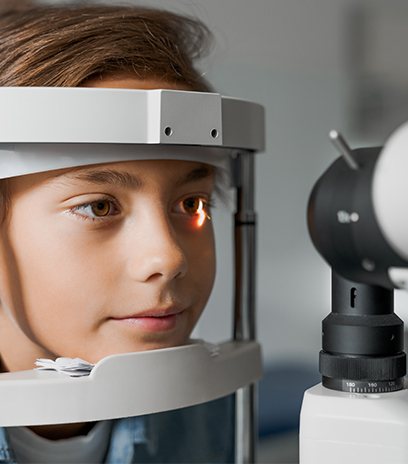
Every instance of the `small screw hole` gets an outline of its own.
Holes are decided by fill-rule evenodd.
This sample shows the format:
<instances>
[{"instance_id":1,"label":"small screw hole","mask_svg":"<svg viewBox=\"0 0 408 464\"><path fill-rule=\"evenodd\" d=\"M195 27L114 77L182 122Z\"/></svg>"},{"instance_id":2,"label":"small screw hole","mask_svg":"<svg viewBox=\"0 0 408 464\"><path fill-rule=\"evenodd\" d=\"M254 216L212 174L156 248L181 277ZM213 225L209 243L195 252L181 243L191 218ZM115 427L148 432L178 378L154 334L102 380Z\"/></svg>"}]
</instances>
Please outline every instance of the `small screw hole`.
<instances>
[{"instance_id":1,"label":"small screw hole","mask_svg":"<svg viewBox=\"0 0 408 464\"><path fill-rule=\"evenodd\" d=\"M218 133L217 129L212 129L210 133L212 134L210 135L214 138L217 138L218 137Z\"/></svg>"},{"instance_id":2,"label":"small screw hole","mask_svg":"<svg viewBox=\"0 0 408 464\"><path fill-rule=\"evenodd\" d=\"M166 136L171 136L173 133L173 131L171 127L167 126L166 128L165 126L164 132Z\"/></svg>"}]
</instances>

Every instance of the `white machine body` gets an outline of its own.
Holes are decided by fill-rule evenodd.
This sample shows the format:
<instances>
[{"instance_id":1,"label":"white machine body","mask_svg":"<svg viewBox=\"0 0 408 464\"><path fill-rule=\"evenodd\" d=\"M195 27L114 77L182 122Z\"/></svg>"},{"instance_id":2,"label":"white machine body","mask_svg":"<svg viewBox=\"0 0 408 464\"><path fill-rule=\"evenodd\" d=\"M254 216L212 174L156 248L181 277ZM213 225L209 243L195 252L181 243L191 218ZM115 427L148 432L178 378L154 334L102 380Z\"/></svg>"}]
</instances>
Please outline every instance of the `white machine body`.
<instances>
[{"instance_id":1,"label":"white machine body","mask_svg":"<svg viewBox=\"0 0 408 464\"><path fill-rule=\"evenodd\" d=\"M408 211L408 185L406 176L408 165L408 123L405 123L393 133L385 145L378 159L374 172L372 188L372 196L374 209L378 223L386 240L393 249L403 258L408 260L408 224L406 211Z\"/></svg>"},{"instance_id":2,"label":"white machine body","mask_svg":"<svg viewBox=\"0 0 408 464\"><path fill-rule=\"evenodd\" d=\"M405 213L408 207L408 186L406 180L406 171L408 164L408 122L395 131L385 145L376 165L373 179L372 194L374 209L378 223L389 245L404 259L408 259L408 224ZM392 267L389 271L390 280L399 288L408 289L408 268Z\"/></svg>"},{"instance_id":3,"label":"white machine body","mask_svg":"<svg viewBox=\"0 0 408 464\"><path fill-rule=\"evenodd\" d=\"M408 460L408 390L404 389L398 392L373 394L355 393L347 393L328 389L319 384L305 392L302 406L300 436L300 464L406 464Z\"/></svg>"}]
</instances>

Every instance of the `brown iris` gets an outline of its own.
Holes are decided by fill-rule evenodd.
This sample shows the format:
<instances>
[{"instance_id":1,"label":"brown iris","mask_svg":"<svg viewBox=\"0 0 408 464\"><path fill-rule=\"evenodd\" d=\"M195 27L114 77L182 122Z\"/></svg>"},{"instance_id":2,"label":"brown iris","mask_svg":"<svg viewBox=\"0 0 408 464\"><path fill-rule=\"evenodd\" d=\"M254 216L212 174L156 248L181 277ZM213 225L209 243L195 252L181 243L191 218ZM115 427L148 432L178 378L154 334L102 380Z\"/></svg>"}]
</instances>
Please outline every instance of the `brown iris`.
<instances>
[{"instance_id":1,"label":"brown iris","mask_svg":"<svg viewBox=\"0 0 408 464\"><path fill-rule=\"evenodd\" d=\"M110 202L106 200L101 200L91 204L92 213L96 216L99 217L103 217L109 214L111 207Z\"/></svg>"},{"instance_id":2,"label":"brown iris","mask_svg":"<svg viewBox=\"0 0 408 464\"><path fill-rule=\"evenodd\" d=\"M202 204L202 199L201 199L197 197L192 197L185 199L183 202L183 207L186 212L193 215L197 213L199 209L200 205L201 202Z\"/></svg>"}]
</instances>

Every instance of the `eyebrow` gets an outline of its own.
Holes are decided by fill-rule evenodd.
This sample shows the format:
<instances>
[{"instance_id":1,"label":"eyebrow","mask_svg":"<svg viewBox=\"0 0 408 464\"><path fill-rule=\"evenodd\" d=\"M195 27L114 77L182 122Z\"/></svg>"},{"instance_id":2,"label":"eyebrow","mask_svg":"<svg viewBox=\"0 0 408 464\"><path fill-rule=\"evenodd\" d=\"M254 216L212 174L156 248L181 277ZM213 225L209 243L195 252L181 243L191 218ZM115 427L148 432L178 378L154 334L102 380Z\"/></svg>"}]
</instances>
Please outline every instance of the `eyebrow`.
<instances>
[{"instance_id":1,"label":"eyebrow","mask_svg":"<svg viewBox=\"0 0 408 464\"><path fill-rule=\"evenodd\" d=\"M75 171L62 174L61 177L72 180L84 181L100 185L105 184L118 186L124 188L136 190L141 188L143 185L143 180L136 176L127 172L120 171L113 169L106 168L86 171ZM215 170L214 167L207 165L202 165L188 172L176 181L175 186L179 187L189 183L198 181L212 176Z\"/></svg>"},{"instance_id":2,"label":"eyebrow","mask_svg":"<svg viewBox=\"0 0 408 464\"><path fill-rule=\"evenodd\" d=\"M201 165L201 166L190 171L180 179L176 182L176 186L182 186L191 182L193 182L208 178L214 174L215 170L213 166L205 165Z\"/></svg>"},{"instance_id":3,"label":"eyebrow","mask_svg":"<svg viewBox=\"0 0 408 464\"><path fill-rule=\"evenodd\" d=\"M126 172L119 171L112 169L97 169L99 170L81 171L75 171L63 174L63 178L76 181L84 181L100 185L105 184L116 185L122 187L134 189L139 189L142 185L141 179Z\"/></svg>"}]
</instances>

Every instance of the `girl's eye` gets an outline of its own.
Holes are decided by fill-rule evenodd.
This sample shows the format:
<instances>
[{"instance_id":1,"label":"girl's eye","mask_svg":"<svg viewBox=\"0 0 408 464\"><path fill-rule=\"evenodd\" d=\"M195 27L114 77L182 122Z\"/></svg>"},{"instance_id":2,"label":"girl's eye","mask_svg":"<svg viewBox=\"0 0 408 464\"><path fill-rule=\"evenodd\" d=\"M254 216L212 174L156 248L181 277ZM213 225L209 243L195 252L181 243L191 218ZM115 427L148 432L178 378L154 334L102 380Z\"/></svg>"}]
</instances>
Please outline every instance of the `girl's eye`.
<instances>
[{"instance_id":1,"label":"girl's eye","mask_svg":"<svg viewBox=\"0 0 408 464\"><path fill-rule=\"evenodd\" d=\"M191 197L184 200L183 199L182 205L185 212L192 215L197 214L200 208L203 209L205 204L203 200L204 199L202 199L198 197Z\"/></svg>"},{"instance_id":2,"label":"girl's eye","mask_svg":"<svg viewBox=\"0 0 408 464\"><path fill-rule=\"evenodd\" d=\"M191 218L194 218L197 226L200 227L204 224L207 219L211 219L210 215L209 215L212 204L211 200L204 198L200 196L192 196L184 199L178 204L176 210L181 213L186 214Z\"/></svg>"},{"instance_id":3,"label":"girl's eye","mask_svg":"<svg viewBox=\"0 0 408 464\"><path fill-rule=\"evenodd\" d=\"M192 196L184 199L180 202L177 208L178 211L192 216L200 214L203 212L208 216L211 206L212 206L211 201L205 198L198 196Z\"/></svg>"},{"instance_id":4,"label":"girl's eye","mask_svg":"<svg viewBox=\"0 0 408 464\"><path fill-rule=\"evenodd\" d=\"M116 206L112 200L105 199L101 199L96 201L84 204L74 207L71 211L86 219L96 220L118 214L118 210Z\"/></svg>"}]
</instances>

